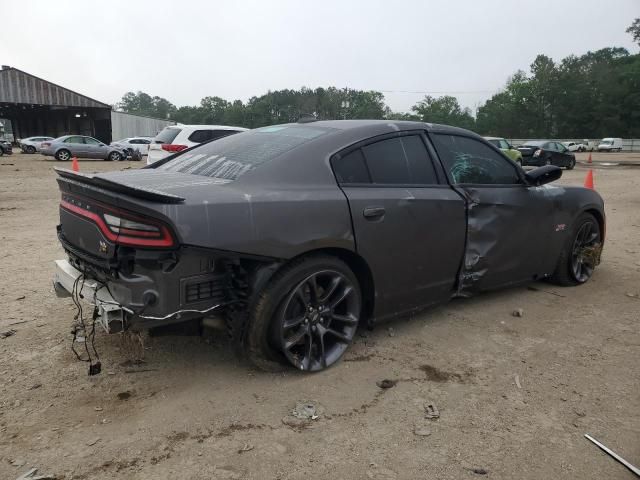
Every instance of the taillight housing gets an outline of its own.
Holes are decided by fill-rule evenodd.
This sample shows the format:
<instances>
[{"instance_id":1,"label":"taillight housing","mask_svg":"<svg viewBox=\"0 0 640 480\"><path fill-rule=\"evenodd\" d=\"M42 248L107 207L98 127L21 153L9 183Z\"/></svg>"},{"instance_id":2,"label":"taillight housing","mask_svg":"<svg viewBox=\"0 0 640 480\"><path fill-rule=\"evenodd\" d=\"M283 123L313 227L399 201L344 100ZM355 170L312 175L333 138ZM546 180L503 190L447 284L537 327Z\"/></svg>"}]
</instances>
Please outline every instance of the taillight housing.
<instances>
[{"instance_id":1,"label":"taillight housing","mask_svg":"<svg viewBox=\"0 0 640 480\"><path fill-rule=\"evenodd\" d=\"M49 142L43 142L42 144L41 142L41 147L47 147L51 146L51 143Z\"/></svg>"},{"instance_id":2,"label":"taillight housing","mask_svg":"<svg viewBox=\"0 0 640 480\"><path fill-rule=\"evenodd\" d=\"M543 150L541 149L539 149L537 150L533 153L534 158L535 157L539 157L543 152Z\"/></svg>"},{"instance_id":3,"label":"taillight housing","mask_svg":"<svg viewBox=\"0 0 640 480\"><path fill-rule=\"evenodd\" d=\"M161 148L166 151L176 153L174 152L179 152L188 148L188 146L187 145L173 144L161 144Z\"/></svg>"},{"instance_id":4,"label":"taillight housing","mask_svg":"<svg viewBox=\"0 0 640 480\"><path fill-rule=\"evenodd\" d=\"M125 246L145 248L171 248L176 246L175 238L168 226L156 219L142 216L128 211L87 200L73 195L63 194L60 203L60 208L85 218L96 224L105 238L114 243Z\"/></svg>"}]
</instances>

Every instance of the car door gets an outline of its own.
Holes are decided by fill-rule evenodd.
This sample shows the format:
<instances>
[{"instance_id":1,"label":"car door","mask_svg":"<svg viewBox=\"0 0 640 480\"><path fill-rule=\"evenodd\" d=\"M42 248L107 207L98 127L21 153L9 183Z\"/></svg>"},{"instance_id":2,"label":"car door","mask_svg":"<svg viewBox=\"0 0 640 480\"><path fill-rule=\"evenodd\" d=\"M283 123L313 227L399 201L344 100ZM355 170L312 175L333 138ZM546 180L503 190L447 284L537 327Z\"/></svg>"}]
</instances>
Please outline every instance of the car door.
<instances>
[{"instance_id":1,"label":"car door","mask_svg":"<svg viewBox=\"0 0 640 480\"><path fill-rule=\"evenodd\" d=\"M91 137L85 136L84 139L86 146L88 158L105 159L108 153L108 147L97 139Z\"/></svg>"},{"instance_id":2,"label":"car door","mask_svg":"<svg viewBox=\"0 0 640 480\"><path fill-rule=\"evenodd\" d=\"M83 158L87 158L87 150L82 136L71 136L64 140L65 148L69 150L72 156Z\"/></svg>"},{"instance_id":3,"label":"car door","mask_svg":"<svg viewBox=\"0 0 640 480\"><path fill-rule=\"evenodd\" d=\"M465 295L537 278L549 272L556 260L545 253L554 230L553 214L554 190L548 186L537 187L528 185L521 169L476 138L445 133L430 134L442 163L454 188L466 199L468 224L465 255L458 286L458 293Z\"/></svg>"},{"instance_id":4,"label":"car door","mask_svg":"<svg viewBox=\"0 0 640 480\"><path fill-rule=\"evenodd\" d=\"M573 156L568 148L561 143L555 142L556 147L556 151L555 153L556 157L556 161L553 162L555 165L564 167L569 166L573 158Z\"/></svg>"},{"instance_id":5,"label":"car door","mask_svg":"<svg viewBox=\"0 0 640 480\"><path fill-rule=\"evenodd\" d=\"M457 273L464 250L465 222L464 200L445 182L443 171L438 174L429 151L428 141L422 132L413 131L393 134L355 145L335 156L332 163L338 181L349 202L357 250L371 268L375 283L376 299L375 317L379 319L450 298L454 291Z\"/></svg>"}]
</instances>

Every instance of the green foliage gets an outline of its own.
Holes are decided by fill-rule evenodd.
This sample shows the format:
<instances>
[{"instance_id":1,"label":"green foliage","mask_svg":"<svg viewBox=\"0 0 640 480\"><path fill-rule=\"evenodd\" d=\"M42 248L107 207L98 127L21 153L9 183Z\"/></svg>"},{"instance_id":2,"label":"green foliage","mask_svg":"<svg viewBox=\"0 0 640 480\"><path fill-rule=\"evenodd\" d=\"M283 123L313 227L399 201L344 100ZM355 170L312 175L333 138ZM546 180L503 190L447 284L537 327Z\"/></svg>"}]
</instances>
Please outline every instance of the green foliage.
<instances>
[{"instance_id":1,"label":"green foliage","mask_svg":"<svg viewBox=\"0 0 640 480\"><path fill-rule=\"evenodd\" d=\"M444 124L469 129L474 129L475 125L475 121L468 108L462 109L459 104L457 98L450 96L444 96L437 98L426 95L422 101L412 107L412 109L418 116L421 121L432 123Z\"/></svg>"},{"instance_id":2,"label":"green foliage","mask_svg":"<svg viewBox=\"0 0 640 480\"><path fill-rule=\"evenodd\" d=\"M631 34L633 38L634 41L640 45L640 18L636 18L631 25L626 30L626 32Z\"/></svg>"},{"instance_id":3,"label":"green foliage","mask_svg":"<svg viewBox=\"0 0 640 480\"><path fill-rule=\"evenodd\" d=\"M573 138L600 138L606 136L635 137L640 136L640 55L632 55L624 48L606 48L579 56L570 55L558 63L543 55L539 55L531 65L531 75L519 71L508 80L504 90L494 96L477 110L476 128L481 134L520 138L539 138L550 137Z\"/></svg>"},{"instance_id":4,"label":"green foliage","mask_svg":"<svg viewBox=\"0 0 640 480\"><path fill-rule=\"evenodd\" d=\"M166 99L156 96L152 97L146 93L139 91L136 93L132 92L128 92L124 94L121 100L116 107L125 112L140 115L163 119L171 117L176 110L176 107Z\"/></svg>"}]
</instances>

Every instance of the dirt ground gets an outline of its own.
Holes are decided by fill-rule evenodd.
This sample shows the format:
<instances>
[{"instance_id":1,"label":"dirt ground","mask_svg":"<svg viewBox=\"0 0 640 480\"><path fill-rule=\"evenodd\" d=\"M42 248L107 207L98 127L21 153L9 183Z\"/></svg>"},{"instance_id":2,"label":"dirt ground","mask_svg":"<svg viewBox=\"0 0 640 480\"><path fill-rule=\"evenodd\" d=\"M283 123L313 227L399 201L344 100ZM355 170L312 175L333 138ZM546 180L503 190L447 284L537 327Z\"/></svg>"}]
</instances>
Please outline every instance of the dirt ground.
<instances>
[{"instance_id":1,"label":"dirt ground","mask_svg":"<svg viewBox=\"0 0 640 480\"><path fill-rule=\"evenodd\" d=\"M525 479L630 479L636 477L582 437L588 432L636 465L640 465L640 218L640 167L596 168L595 186L605 199L608 217L607 238L602 263L591 282L579 288L561 288L542 283L454 302L418 316L360 333L343 362L323 373L310 375L290 370L281 374L262 373L236 361L222 334L208 338L167 336L145 339L145 365L131 366L131 354L117 334L96 336L104 373L89 378L86 364L77 361L70 349L70 331L74 310L70 299L56 299L51 286L53 260L65 257L55 236L59 198L52 161L38 155L16 154L0 158L0 333L13 328L14 334L0 341L0 479L13 480L33 466L60 479L459 479L464 478ZM317 401L323 413L306 428L282 422L300 401ZM105 171L139 165L81 160L82 171ZM564 174L560 184L582 184L587 169L582 166ZM425 419L425 405L435 405L441 417ZM375 383L383 379L398 380L394 388L380 389ZM523 317L511 315L521 307ZM617 162L625 154L613 154Z\"/></svg>"}]
</instances>

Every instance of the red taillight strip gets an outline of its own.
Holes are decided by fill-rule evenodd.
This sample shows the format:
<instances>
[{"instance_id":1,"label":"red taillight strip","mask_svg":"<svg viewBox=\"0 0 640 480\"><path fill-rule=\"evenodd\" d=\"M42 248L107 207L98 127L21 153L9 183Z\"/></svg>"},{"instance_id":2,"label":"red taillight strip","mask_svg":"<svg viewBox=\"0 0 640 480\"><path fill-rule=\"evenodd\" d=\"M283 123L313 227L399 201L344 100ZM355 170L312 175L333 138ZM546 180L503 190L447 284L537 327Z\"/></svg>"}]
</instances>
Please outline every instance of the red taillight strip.
<instances>
[{"instance_id":1,"label":"red taillight strip","mask_svg":"<svg viewBox=\"0 0 640 480\"><path fill-rule=\"evenodd\" d=\"M166 247L170 247L174 245L173 239L168 229L163 225L159 225L163 237L159 239L135 238L130 236L114 234L108 227L102 217L98 214L72 204L62 199L59 205L64 209L81 216L89 219L97 225L108 240L122 245L131 246Z\"/></svg>"}]
</instances>

